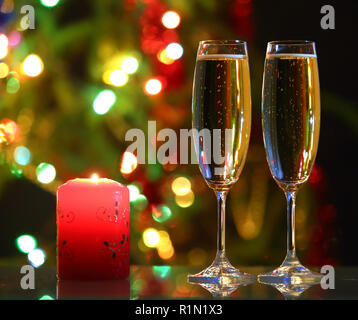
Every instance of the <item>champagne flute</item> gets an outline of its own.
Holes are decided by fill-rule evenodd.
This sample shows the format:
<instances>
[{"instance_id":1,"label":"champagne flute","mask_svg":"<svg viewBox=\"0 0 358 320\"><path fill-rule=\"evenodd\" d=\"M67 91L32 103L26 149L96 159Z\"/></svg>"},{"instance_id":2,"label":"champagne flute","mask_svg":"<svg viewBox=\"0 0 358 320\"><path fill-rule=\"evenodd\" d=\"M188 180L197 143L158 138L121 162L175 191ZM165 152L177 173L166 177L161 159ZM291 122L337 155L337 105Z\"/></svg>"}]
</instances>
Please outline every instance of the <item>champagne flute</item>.
<instances>
[{"instance_id":1,"label":"champagne flute","mask_svg":"<svg viewBox=\"0 0 358 320\"><path fill-rule=\"evenodd\" d=\"M212 283L221 284L221 290L231 290L234 286L252 281L253 276L239 271L233 267L226 256L225 247L225 203L228 191L238 179L244 165L249 144L251 124L251 98L249 69L246 42L237 40L211 40L199 42L194 78L192 104L192 123L194 135L194 144L201 172L208 186L215 192L217 199L218 226L217 235L217 252L215 260L208 268L197 274L188 276L188 281L194 283Z\"/></svg>"},{"instance_id":2,"label":"champagne flute","mask_svg":"<svg viewBox=\"0 0 358 320\"><path fill-rule=\"evenodd\" d=\"M298 284L319 282L321 275L313 272L303 266L297 258L295 246L295 203L297 191L309 178L315 159L318 145L320 124L320 94L318 68L315 43L310 41L292 41L274 41L268 43L265 62L262 96L262 117L263 135L267 160L272 176L279 186L285 193L287 201L287 254L281 266L271 272L259 275L259 281L265 283L279 283Z\"/></svg>"}]
</instances>

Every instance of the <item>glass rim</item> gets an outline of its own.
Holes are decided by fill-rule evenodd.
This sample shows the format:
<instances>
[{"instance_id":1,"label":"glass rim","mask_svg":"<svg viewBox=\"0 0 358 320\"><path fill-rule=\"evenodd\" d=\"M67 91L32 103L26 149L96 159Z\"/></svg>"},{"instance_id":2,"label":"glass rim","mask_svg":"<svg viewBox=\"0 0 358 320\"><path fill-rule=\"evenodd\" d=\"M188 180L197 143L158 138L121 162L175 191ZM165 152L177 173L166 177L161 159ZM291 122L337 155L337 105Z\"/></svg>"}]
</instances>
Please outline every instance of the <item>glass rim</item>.
<instances>
[{"instance_id":1,"label":"glass rim","mask_svg":"<svg viewBox=\"0 0 358 320\"><path fill-rule=\"evenodd\" d=\"M310 40L277 40L273 41L270 41L266 44L269 45L310 45L315 44L315 42Z\"/></svg>"},{"instance_id":2,"label":"glass rim","mask_svg":"<svg viewBox=\"0 0 358 320\"><path fill-rule=\"evenodd\" d=\"M200 42L199 40L199 45L207 44L216 45L232 45L245 44L246 46L246 41L240 40L201 40Z\"/></svg>"}]
</instances>

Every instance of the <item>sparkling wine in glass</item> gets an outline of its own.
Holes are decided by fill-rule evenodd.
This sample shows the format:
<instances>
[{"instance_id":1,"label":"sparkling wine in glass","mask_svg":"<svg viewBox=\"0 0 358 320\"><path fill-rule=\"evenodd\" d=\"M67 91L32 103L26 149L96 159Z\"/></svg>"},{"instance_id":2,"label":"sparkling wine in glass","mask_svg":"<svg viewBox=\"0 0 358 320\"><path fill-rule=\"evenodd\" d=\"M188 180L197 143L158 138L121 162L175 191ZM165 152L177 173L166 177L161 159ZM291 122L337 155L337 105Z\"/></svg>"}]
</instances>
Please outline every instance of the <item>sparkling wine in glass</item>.
<instances>
[{"instance_id":1,"label":"sparkling wine in glass","mask_svg":"<svg viewBox=\"0 0 358 320\"><path fill-rule=\"evenodd\" d=\"M317 60L314 41L274 41L268 43L264 71L262 97L262 116L263 134L267 160L273 178L284 192L287 200L287 255L281 266L271 272L259 275L258 280L265 283L305 284L319 282L321 275L312 272L301 264L296 255L295 242L295 203L297 191L309 178L316 156L319 138L320 120L320 93Z\"/></svg>"},{"instance_id":2,"label":"sparkling wine in glass","mask_svg":"<svg viewBox=\"0 0 358 320\"><path fill-rule=\"evenodd\" d=\"M238 40L211 40L200 42L197 57L194 78L192 104L192 124L194 132L194 143L201 172L208 186L214 191L217 198L218 227L217 236L217 252L215 260L208 268L197 274L188 276L188 282L220 284L220 290L232 290L233 286L240 285L252 281L253 276L239 271L233 267L226 256L225 247L225 203L227 194L230 188L238 179L245 163L249 143L251 124L251 98L249 68L246 43Z\"/></svg>"}]
</instances>

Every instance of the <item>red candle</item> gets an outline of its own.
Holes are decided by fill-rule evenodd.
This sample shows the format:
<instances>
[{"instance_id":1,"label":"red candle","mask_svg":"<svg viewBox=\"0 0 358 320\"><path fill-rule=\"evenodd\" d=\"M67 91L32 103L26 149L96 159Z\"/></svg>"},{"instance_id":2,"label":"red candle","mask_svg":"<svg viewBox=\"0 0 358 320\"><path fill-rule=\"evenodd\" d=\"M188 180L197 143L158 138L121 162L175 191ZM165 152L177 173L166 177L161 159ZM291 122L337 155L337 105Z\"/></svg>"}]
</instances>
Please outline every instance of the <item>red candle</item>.
<instances>
[{"instance_id":1,"label":"red candle","mask_svg":"<svg viewBox=\"0 0 358 320\"><path fill-rule=\"evenodd\" d=\"M105 280L126 278L129 274L129 220L130 208L128 188L112 180L94 177L90 179L77 179L71 180L59 187L57 193L57 275L60 280Z\"/></svg>"}]
</instances>

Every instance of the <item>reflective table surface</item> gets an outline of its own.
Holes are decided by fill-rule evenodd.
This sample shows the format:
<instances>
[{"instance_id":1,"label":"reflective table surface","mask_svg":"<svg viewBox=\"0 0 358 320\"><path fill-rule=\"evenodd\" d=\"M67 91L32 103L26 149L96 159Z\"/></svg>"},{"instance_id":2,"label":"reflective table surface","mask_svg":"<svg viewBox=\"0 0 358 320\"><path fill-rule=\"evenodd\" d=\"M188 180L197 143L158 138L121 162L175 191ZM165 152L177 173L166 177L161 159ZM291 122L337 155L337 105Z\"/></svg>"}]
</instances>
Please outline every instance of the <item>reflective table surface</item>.
<instances>
[{"instance_id":1,"label":"reflective table surface","mask_svg":"<svg viewBox=\"0 0 358 320\"><path fill-rule=\"evenodd\" d=\"M354 300L358 299L358 267L336 267L335 272L335 289L323 289L320 284L315 285L308 288L297 285L289 285L278 287L261 284L256 281L254 283L239 287L230 292L223 292L216 286L204 288L200 285L187 283L187 275L200 271L200 268L172 266L132 266L130 279L118 281L79 282L67 281L57 281L55 267L41 267L35 270L35 290L25 290L21 288L21 280L24 275L20 273L20 267L0 266L0 299L124 299L241 299L258 300L267 299L271 300L296 299L345 299ZM243 271L256 275L274 269L269 267L241 267Z\"/></svg>"}]
</instances>

